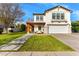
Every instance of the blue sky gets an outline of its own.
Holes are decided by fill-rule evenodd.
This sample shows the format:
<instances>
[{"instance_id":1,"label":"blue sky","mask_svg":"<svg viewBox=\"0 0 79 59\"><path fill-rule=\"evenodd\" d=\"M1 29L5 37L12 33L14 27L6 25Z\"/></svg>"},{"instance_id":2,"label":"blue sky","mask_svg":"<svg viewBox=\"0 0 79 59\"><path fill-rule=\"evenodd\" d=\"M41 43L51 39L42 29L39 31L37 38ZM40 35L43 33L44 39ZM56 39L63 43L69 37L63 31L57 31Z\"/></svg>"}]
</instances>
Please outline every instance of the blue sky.
<instances>
[{"instance_id":1,"label":"blue sky","mask_svg":"<svg viewBox=\"0 0 79 59\"><path fill-rule=\"evenodd\" d=\"M20 4L20 5L22 9L24 13L25 11L25 16L23 16L23 20L25 20L22 22L27 23L25 22L29 19L27 18L33 19L33 13L44 13L45 10L49 9L58 5L60 5L71 10L72 10L71 17L71 21L74 21L79 20L79 4L77 3L22 3L24 4Z\"/></svg>"}]
</instances>

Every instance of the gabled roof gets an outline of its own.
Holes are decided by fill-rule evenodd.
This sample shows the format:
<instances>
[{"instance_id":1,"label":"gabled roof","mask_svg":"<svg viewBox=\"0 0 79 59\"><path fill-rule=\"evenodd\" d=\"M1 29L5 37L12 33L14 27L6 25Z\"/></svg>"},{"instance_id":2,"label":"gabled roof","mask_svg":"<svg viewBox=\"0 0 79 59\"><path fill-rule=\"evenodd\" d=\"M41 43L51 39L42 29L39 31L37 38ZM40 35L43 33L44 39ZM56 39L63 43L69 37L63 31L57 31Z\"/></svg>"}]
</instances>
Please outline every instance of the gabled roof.
<instances>
[{"instance_id":1,"label":"gabled roof","mask_svg":"<svg viewBox=\"0 0 79 59\"><path fill-rule=\"evenodd\" d=\"M44 13L33 13L33 15L45 15L46 12L52 10L56 8L62 8L68 11L73 12L71 10L62 6L58 5L59 6L56 6L47 10L46 9Z\"/></svg>"},{"instance_id":2,"label":"gabled roof","mask_svg":"<svg viewBox=\"0 0 79 59\"><path fill-rule=\"evenodd\" d=\"M59 6L56 6L45 11L46 12L56 8L62 8L66 10L71 12L71 10L62 6L58 5Z\"/></svg>"}]
</instances>

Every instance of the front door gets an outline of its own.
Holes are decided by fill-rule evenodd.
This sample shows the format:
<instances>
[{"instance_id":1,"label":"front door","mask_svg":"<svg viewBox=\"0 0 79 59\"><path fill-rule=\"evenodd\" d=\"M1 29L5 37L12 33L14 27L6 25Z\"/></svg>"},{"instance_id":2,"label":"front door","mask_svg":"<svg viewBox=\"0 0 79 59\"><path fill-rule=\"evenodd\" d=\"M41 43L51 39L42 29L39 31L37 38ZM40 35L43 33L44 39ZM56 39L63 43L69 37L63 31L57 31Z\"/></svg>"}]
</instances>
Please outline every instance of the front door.
<instances>
[{"instance_id":1,"label":"front door","mask_svg":"<svg viewBox=\"0 0 79 59\"><path fill-rule=\"evenodd\" d=\"M38 26L38 30L41 31L41 26Z\"/></svg>"}]
</instances>

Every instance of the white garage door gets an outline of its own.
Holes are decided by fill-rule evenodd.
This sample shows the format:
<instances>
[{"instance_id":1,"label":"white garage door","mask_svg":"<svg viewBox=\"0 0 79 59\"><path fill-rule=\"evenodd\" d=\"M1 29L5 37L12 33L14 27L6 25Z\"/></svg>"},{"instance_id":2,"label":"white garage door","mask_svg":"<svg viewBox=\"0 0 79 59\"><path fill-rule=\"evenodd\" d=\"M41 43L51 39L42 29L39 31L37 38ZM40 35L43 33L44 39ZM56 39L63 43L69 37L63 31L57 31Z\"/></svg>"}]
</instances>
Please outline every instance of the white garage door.
<instances>
[{"instance_id":1,"label":"white garage door","mask_svg":"<svg viewBox=\"0 0 79 59\"><path fill-rule=\"evenodd\" d=\"M49 26L48 29L49 27L48 32L51 33L68 33L68 26Z\"/></svg>"}]
</instances>

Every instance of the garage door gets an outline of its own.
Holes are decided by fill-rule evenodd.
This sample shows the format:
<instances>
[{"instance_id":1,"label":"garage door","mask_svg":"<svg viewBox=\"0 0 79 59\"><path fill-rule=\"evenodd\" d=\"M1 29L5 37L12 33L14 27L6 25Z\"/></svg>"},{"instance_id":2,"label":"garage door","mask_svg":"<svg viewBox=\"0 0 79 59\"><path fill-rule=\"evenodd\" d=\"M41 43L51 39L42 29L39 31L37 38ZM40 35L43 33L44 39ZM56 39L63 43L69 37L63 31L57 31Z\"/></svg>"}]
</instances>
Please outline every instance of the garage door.
<instances>
[{"instance_id":1,"label":"garage door","mask_svg":"<svg viewBox=\"0 0 79 59\"><path fill-rule=\"evenodd\" d=\"M49 27L48 32L51 33L68 33L68 26L49 26L48 29Z\"/></svg>"}]
</instances>

